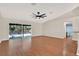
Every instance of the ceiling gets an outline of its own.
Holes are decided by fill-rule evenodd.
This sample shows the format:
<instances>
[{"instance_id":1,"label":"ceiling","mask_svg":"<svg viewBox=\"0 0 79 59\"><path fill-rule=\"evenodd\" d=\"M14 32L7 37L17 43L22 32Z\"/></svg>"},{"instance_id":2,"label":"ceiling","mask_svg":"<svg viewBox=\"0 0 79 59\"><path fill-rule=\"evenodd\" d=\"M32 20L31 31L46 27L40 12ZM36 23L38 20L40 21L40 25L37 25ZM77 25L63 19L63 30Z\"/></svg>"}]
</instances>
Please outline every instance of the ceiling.
<instances>
[{"instance_id":1,"label":"ceiling","mask_svg":"<svg viewBox=\"0 0 79 59\"><path fill-rule=\"evenodd\" d=\"M24 20L25 22L25 20L29 21L33 21L39 23L44 22L50 20L52 20L58 17L59 17L65 13L66 13L72 10L78 6L79 4L75 3L0 3L0 12L1 16L6 18L18 20ZM34 13L38 12L38 11L42 13L46 13L47 17L42 19L36 19L34 18L32 13Z\"/></svg>"}]
</instances>

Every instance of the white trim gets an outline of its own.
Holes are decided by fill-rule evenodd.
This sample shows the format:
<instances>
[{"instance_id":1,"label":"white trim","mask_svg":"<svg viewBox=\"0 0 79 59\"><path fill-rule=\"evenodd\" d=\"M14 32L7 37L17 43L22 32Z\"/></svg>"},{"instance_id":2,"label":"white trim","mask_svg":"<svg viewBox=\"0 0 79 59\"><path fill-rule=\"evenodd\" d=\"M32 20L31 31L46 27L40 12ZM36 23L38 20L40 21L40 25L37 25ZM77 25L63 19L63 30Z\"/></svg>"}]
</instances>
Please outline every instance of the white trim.
<instances>
[{"instance_id":1,"label":"white trim","mask_svg":"<svg viewBox=\"0 0 79 59\"><path fill-rule=\"evenodd\" d=\"M79 57L79 51L78 49L76 55L78 55Z\"/></svg>"},{"instance_id":2,"label":"white trim","mask_svg":"<svg viewBox=\"0 0 79 59\"><path fill-rule=\"evenodd\" d=\"M0 39L0 43L3 41L10 40L8 39Z\"/></svg>"},{"instance_id":3,"label":"white trim","mask_svg":"<svg viewBox=\"0 0 79 59\"><path fill-rule=\"evenodd\" d=\"M0 44L2 42L0 39Z\"/></svg>"},{"instance_id":4,"label":"white trim","mask_svg":"<svg viewBox=\"0 0 79 59\"><path fill-rule=\"evenodd\" d=\"M73 39L72 37L72 40L77 41L77 39Z\"/></svg>"}]
</instances>

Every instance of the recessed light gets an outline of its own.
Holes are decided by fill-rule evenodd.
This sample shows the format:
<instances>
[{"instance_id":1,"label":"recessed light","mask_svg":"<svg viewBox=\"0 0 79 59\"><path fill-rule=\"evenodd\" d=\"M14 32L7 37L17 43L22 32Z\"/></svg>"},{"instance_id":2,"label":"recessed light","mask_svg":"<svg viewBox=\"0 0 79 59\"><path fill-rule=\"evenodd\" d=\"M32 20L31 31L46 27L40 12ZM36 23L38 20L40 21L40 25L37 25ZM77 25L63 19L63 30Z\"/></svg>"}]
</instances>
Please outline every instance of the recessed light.
<instances>
[{"instance_id":1,"label":"recessed light","mask_svg":"<svg viewBox=\"0 0 79 59\"><path fill-rule=\"evenodd\" d=\"M31 5L36 5L36 3L31 3Z\"/></svg>"}]
</instances>

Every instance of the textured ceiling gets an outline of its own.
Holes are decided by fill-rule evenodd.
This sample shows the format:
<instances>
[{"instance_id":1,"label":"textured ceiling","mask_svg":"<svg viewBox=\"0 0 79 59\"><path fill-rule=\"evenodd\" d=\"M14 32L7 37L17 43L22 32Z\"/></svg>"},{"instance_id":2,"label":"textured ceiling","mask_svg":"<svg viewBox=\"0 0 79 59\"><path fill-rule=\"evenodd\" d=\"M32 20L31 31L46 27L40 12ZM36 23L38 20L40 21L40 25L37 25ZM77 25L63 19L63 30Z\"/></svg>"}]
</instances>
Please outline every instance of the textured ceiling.
<instances>
[{"instance_id":1,"label":"textured ceiling","mask_svg":"<svg viewBox=\"0 0 79 59\"><path fill-rule=\"evenodd\" d=\"M52 20L64 14L65 13L69 12L70 11L76 7L77 6L79 5L75 3L1 3L0 6L0 12L2 17L13 19L20 20L25 20L23 21L28 20L29 21L40 22L38 23L44 22L50 20ZM42 13L46 13L47 17L42 19L36 19L34 18L32 13L34 13L38 12L38 11Z\"/></svg>"}]
</instances>

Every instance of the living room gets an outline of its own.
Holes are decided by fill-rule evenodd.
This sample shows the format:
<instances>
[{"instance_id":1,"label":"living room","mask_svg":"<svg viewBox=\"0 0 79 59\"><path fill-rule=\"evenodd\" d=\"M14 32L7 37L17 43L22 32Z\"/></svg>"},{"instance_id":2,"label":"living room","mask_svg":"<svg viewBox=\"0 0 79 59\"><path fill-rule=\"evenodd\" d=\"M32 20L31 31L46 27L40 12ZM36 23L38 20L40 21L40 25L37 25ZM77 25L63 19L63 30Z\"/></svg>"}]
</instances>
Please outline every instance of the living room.
<instances>
[{"instance_id":1,"label":"living room","mask_svg":"<svg viewBox=\"0 0 79 59\"><path fill-rule=\"evenodd\" d=\"M0 25L1 23L0 28L0 46L4 48L0 48L0 53L1 51L0 55L11 56L9 55L14 56L12 55L16 56L20 55L21 56L62 56L66 55L70 56L74 55L73 56L79 55L79 46L78 41L79 43L78 39L79 31L78 24L79 10L78 12L79 8L79 3L54 3L56 4L52 3L4 3L0 4ZM68 24L72 24L72 30L70 27L67 35L66 31L67 33L67 27L66 25Z\"/></svg>"}]
</instances>

